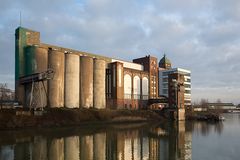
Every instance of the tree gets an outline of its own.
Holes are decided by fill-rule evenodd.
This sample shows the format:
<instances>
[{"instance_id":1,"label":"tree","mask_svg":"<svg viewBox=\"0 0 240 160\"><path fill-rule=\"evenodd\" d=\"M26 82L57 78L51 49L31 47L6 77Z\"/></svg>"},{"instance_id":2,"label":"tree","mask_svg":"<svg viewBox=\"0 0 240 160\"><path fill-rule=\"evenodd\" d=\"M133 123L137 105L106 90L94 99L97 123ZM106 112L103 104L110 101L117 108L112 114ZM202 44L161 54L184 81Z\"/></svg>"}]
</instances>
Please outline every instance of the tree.
<instances>
[{"instance_id":1,"label":"tree","mask_svg":"<svg viewBox=\"0 0 240 160\"><path fill-rule=\"evenodd\" d=\"M221 99L218 98L216 101L216 103L222 103Z\"/></svg>"},{"instance_id":2,"label":"tree","mask_svg":"<svg viewBox=\"0 0 240 160\"><path fill-rule=\"evenodd\" d=\"M6 83L0 83L0 105L2 109L4 101L11 100L13 100L13 92L9 89L8 88Z\"/></svg>"},{"instance_id":3,"label":"tree","mask_svg":"<svg viewBox=\"0 0 240 160\"><path fill-rule=\"evenodd\" d=\"M4 100L6 95L5 90L5 89L7 85L5 84L1 84L0 82L0 95L1 109L3 106L3 100Z\"/></svg>"},{"instance_id":4,"label":"tree","mask_svg":"<svg viewBox=\"0 0 240 160\"><path fill-rule=\"evenodd\" d=\"M207 107L208 99L201 98L203 99L200 100L200 106L203 107Z\"/></svg>"}]
</instances>

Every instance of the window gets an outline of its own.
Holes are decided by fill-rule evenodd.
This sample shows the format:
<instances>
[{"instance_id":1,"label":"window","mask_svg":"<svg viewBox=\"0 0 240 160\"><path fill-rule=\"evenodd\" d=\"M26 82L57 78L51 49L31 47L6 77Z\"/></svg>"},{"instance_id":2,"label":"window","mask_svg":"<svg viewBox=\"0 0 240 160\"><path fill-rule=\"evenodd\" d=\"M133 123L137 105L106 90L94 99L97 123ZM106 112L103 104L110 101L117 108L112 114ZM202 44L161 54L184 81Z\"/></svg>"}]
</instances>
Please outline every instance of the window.
<instances>
[{"instance_id":1,"label":"window","mask_svg":"<svg viewBox=\"0 0 240 160\"><path fill-rule=\"evenodd\" d=\"M163 82L168 82L168 78L163 78Z\"/></svg>"},{"instance_id":2,"label":"window","mask_svg":"<svg viewBox=\"0 0 240 160\"><path fill-rule=\"evenodd\" d=\"M163 72L162 74L163 76L167 76L169 74L167 72Z\"/></svg>"},{"instance_id":3,"label":"window","mask_svg":"<svg viewBox=\"0 0 240 160\"><path fill-rule=\"evenodd\" d=\"M187 94L190 94L192 92L189 90L185 90L186 95Z\"/></svg>"},{"instance_id":4,"label":"window","mask_svg":"<svg viewBox=\"0 0 240 160\"><path fill-rule=\"evenodd\" d=\"M191 88L191 85L188 84L184 84L184 87L187 88Z\"/></svg>"},{"instance_id":5,"label":"window","mask_svg":"<svg viewBox=\"0 0 240 160\"><path fill-rule=\"evenodd\" d=\"M168 84L163 84L163 88L168 88Z\"/></svg>"},{"instance_id":6,"label":"window","mask_svg":"<svg viewBox=\"0 0 240 160\"><path fill-rule=\"evenodd\" d=\"M142 80L142 94L144 95L148 95L149 90L148 79L149 78L144 77Z\"/></svg>"},{"instance_id":7,"label":"window","mask_svg":"<svg viewBox=\"0 0 240 160\"><path fill-rule=\"evenodd\" d=\"M168 89L163 89L163 94L168 94Z\"/></svg>"},{"instance_id":8,"label":"window","mask_svg":"<svg viewBox=\"0 0 240 160\"><path fill-rule=\"evenodd\" d=\"M125 74L127 75L124 75L124 95L125 99L131 99L132 89L132 78L129 74Z\"/></svg>"}]
</instances>

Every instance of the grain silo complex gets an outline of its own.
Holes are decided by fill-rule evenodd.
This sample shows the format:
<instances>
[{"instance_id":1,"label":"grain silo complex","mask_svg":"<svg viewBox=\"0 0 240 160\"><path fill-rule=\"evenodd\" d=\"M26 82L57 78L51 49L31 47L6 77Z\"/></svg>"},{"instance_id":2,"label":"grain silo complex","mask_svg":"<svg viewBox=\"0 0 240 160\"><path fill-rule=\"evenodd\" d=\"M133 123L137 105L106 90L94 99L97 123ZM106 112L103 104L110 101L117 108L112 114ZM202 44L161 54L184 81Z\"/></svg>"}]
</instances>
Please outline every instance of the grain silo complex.
<instances>
[{"instance_id":1,"label":"grain silo complex","mask_svg":"<svg viewBox=\"0 0 240 160\"><path fill-rule=\"evenodd\" d=\"M134 59L133 62L129 62L109 57L94 54L53 45L45 44L40 41L40 33L26 28L18 27L15 33L15 86L16 98L19 103L25 107L30 107L34 108L45 107L55 108L56 107L79 108L90 108L103 109L107 108L114 109L137 109L147 107L151 104L156 103L160 104L161 98L159 94L159 68L157 58L149 55L141 58Z\"/></svg>"}]
</instances>

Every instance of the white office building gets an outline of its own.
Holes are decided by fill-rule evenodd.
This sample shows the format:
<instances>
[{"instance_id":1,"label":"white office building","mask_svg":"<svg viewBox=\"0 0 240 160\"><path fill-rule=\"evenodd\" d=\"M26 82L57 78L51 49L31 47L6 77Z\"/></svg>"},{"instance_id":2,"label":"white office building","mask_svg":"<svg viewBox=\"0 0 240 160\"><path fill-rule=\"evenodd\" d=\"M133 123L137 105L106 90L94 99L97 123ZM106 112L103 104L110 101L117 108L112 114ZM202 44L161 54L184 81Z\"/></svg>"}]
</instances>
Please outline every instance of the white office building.
<instances>
[{"instance_id":1,"label":"white office building","mask_svg":"<svg viewBox=\"0 0 240 160\"><path fill-rule=\"evenodd\" d=\"M171 61L164 55L162 59L159 62L159 96L164 96L168 98L169 94L168 93L169 89L168 88L168 78L169 74L173 74L176 73L184 75L184 89L185 87L184 96L184 103L185 107L187 107L191 105L191 71L185 69L179 68L172 68Z\"/></svg>"},{"instance_id":2,"label":"white office building","mask_svg":"<svg viewBox=\"0 0 240 160\"><path fill-rule=\"evenodd\" d=\"M185 69L179 68L171 68L167 69L163 68L160 68L159 71L159 94L160 96L164 96L168 97L168 75L173 73L177 73L185 75L184 76L184 86L185 90L184 97L184 103L185 107L190 106L191 104L191 71Z\"/></svg>"}]
</instances>

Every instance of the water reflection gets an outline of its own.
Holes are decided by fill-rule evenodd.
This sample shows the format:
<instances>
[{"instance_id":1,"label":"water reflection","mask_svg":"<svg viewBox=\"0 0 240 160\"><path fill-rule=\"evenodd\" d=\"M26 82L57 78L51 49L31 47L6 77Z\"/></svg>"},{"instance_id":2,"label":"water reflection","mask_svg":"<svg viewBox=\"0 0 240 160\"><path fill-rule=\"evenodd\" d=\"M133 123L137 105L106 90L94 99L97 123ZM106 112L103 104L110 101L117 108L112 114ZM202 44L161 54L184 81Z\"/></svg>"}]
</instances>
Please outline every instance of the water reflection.
<instances>
[{"instance_id":1,"label":"water reflection","mask_svg":"<svg viewBox=\"0 0 240 160\"><path fill-rule=\"evenodd\" d=\"M195 133L199 135L208 136L209 134L209 133L213 132L219 134L217 135L221 135L221 132L222 134L224 128L223 128L224 126L222 122L217 122L213 123L207 122L196 122L191 124L192 130L194 130Z\"/></svg>"},{"instance_id":2,"label":"water reflection","mask_svg":"<svg viewBox=\"0 0 240 160\"><path fill-rule=\"evenodd\" d=\"M67 128L44 129L17 131L0 131L0 160L180 160L203 159L239 159L239 153L238 149L240 146L238 141L240 132L240 128L239 123L240 119L237 113L232 115L223 115L227 119L223 122L217 123L195 122L175 122L160 124L132 124L97 126L86 126Z\"/></svg>"},{"instance_id":3,"label":"water reflection","mask_svg":"<svg viewBox=\"0 0 240 160\"><path fill-rule=\"evenodd\" d=\"M10 160L14 159L14 147L10 145L5 145L7 146L1 146L0 155L0 159L3 160Z\"/></svg>"},{"instance_id":4,"label":"water reflection","mask_svg":"<svg viewBox=\"0 0 240 160\"><path fill-rule=\"evenodd\" d=\"M64 151L65 159L74 160L79 160L79 157L80 153L79 155L80 148L79 137L77 136L70 136L72 137L68 137L64 138Z\"/></svg>"},{"instance_id":5,"label":"water reflection","mask_svg":"<svg viewBox=\"0 0 240 160\"><path fill-rule=\"evenodd\" d=\"M35 160L40 160L47 159L47 140L44 138L40 136L36 136L33 138L32 147L32 157L33 155L32 159Z\"/></svg>"},{"instance_id":6,"label":"water reflection","mask_svg":"<svg viewBox=\"0 0 240 160\"><path fill-rule=\"evenodd\" d=\"M22 137L14 139L19 133L19 131L13 134L9 141L5 140L5 144L1 144L1 160L47 160L102 160L106 159L115 160L166 160L168 159L173 160L177 159L190 160L192 155L191 154L192 149L191 146L192 140L191 131L186 131L185 122L175 123L152 125L146 124L138 125L140 124L130 125L121 125L105 127L97 127L99 128L92 127L80 128L60 129L51 131L47 130L40 133L31 135L31 133L25 136L21 133ZM3 142L1 139L0 143Z\"/></svg>"},{"instance_id":7,"label":"water reflection","mask_svg":"<svg viewBox=\"0 0 240 160\"><path fill-rule=\"evenodd\" d=\"M62 138L52 138L54 139L50 139L48 142L48 158L51 160L64 160L64 139ZM35 157L34 154L33 157Z\"/></svg>"}]
</instances>

